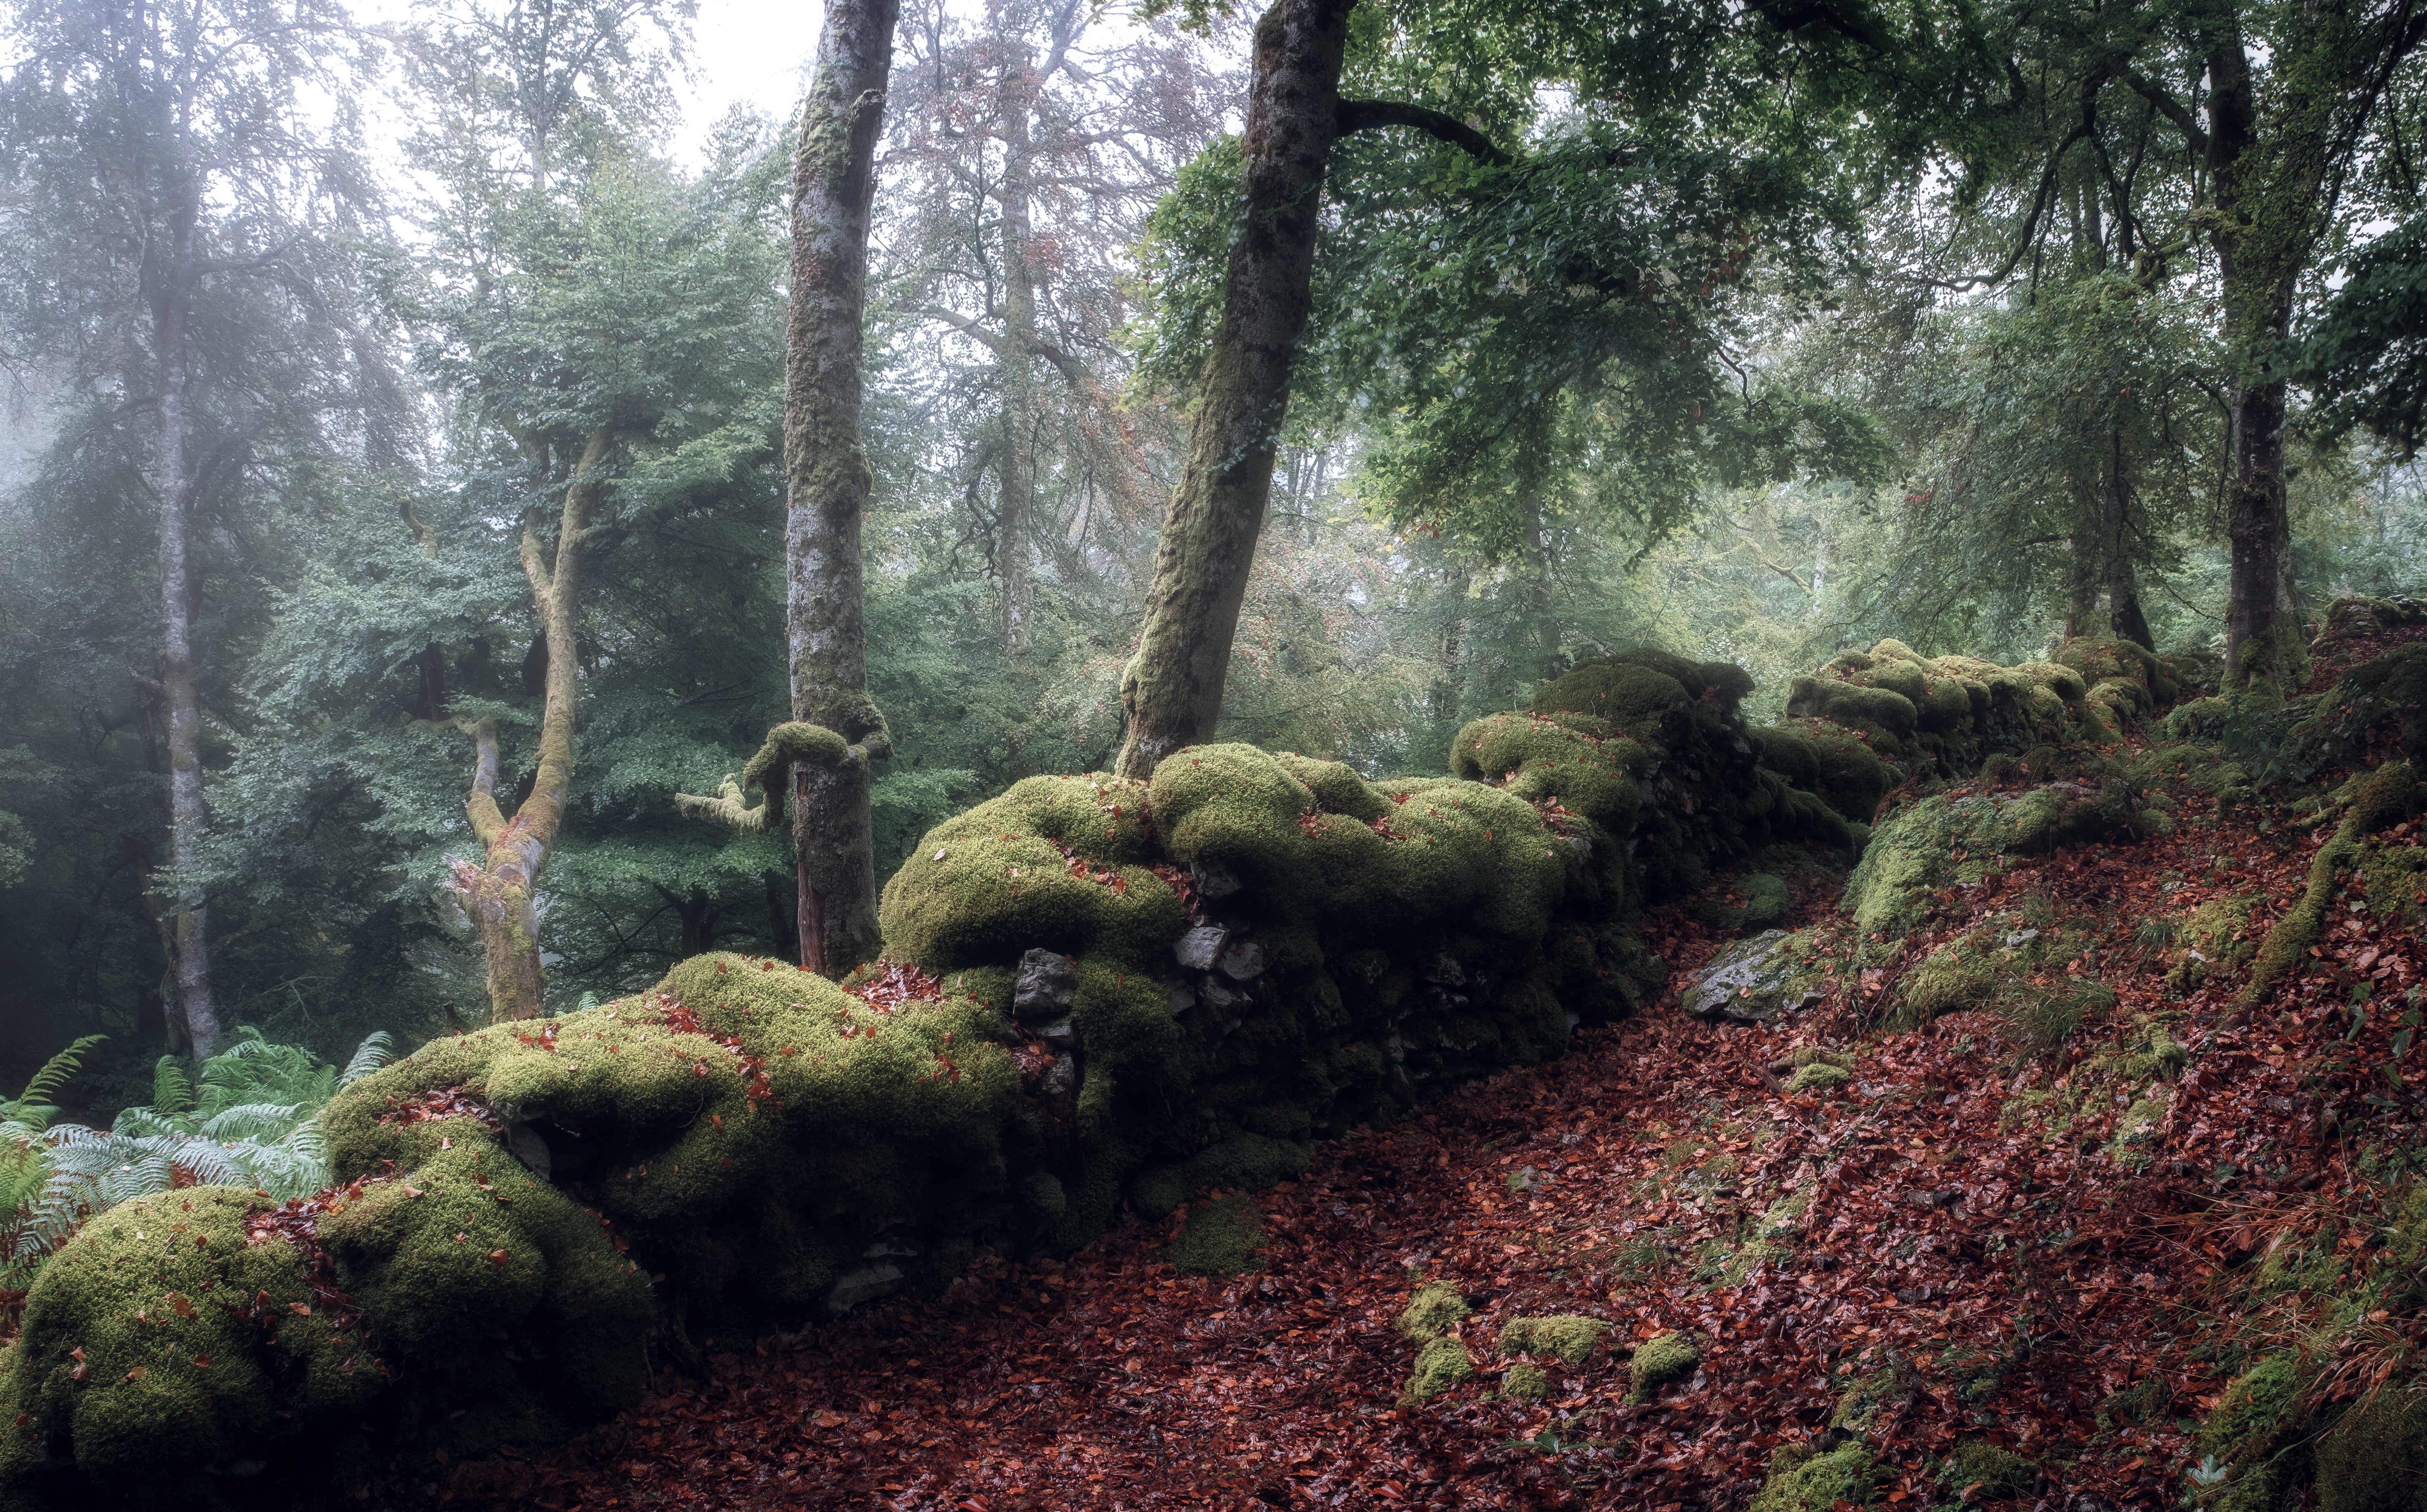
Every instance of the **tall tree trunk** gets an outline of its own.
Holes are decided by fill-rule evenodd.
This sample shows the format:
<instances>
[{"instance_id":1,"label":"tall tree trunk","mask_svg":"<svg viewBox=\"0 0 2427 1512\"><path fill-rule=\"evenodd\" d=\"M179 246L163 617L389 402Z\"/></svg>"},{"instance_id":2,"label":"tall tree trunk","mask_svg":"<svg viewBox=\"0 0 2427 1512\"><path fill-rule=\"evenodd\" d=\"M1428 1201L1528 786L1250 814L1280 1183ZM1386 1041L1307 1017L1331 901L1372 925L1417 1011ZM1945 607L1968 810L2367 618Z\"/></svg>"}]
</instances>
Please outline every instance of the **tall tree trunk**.
<instances>
[{"instance_id":1,"label":"tall tree trunk","mask_svg":"<svg viewBox=\"0 0 2427 1512\"><path fill-rule=\"evenodd\" d=\"M187 324L198 259L196 240L199 207L187 195L171 207L167 268L155 296L155 326L158 348L157 442L161 518L160 561L163 631L161 681L167 707L173 915L171 930L175 1013L189 1054L198 1062L215 1053L220 1037L211 979L206 901L197 882L205 826L200 741L201 723L192 642L192 573L190 544L193 488L186 462L186 399L188 382Z\"/></svg>"},{"instance_id":2,"label":"tall tree trunk","mask_svg":"<svg viewBox=\"0 0 2427 1512\"><path fill-rule=\"evenodd\" d=\"M1236 628L1268 496L1296 348L1311 309L1311 283L1322 183L1339 126L1339 80L1353 0L1276 0L1258 21L1245 142L1246 204L1227 267L1224 309L1200 382L1188 456L1158 545L1140 640L1121 684L1128 730L1116 769L1124 777L1146 777L1171 753L1210 738L1218 717Z\"/></svg>"},{"instance_id":3,"label":"tall tree trunk","mask_svg":"<svg viewBox=\"0 0 2427 1512\"><path fill-rule=\"evenodd\" d=\"M867 757L889 752L882 722L866 691L861 525L872 481L860 439L866 268L873 170L899 0L827 0L795 164L786 406L788 623L792 719L827 727L865 749L861 757L833 766L794 764L794 824L801 966L839 977L874 954L879 945Z\"/></svg>"},{"instance_id":4,"label":"tall tree trunk","mask_svg":"<svg viewBox=\"0 0 2427 1512\"><path fill-rule=\"evenodd\" d=\"M1038 333L1034 270L1031 262L1033 148L1030 118L1035 88L1023 47L1015 65L1006 57L999 96L1005 147L1003 176L998 197L1002 210L1004 252L1004 340L1001 349L1003 445L998 470L1002 492L998 527L998 570L1002 596L1002 631L1006 652L1016 664L1024 657L1030 640L1034 590L1028 549L1034 513L1035 471L1034 454L1036 399L1033 379Z\"/></svg>"},{"instance_id":5,"label":"tall tree trunk","mask_svg":"<svg viewBox=\"0 0 2427 1512\"><path fill-rule=\"evenodd\" d=\"M2256 90L2235 10L2225 7L2219 25L2207 36L2209 110L2208 165L2214 186L2217 252L2226 342L2233 365L2228 396L2231 463L2226 507L2230 553L2225 686L2283 690L2303 680L2306 659L2291 596L2285 463L2287 384L2275 350L2289 333L2292 307L2294 247L2304 240L2307 205L2279 203L2291 184L2305 199L2314 195L2317 179L2289 160L2305 155L2294 141L2279 140L2272 153L2261 153Z\"/></svg>"},{"instance_id":6,"label":"tall tree trunk","mask_svg":"<svg viewBox=\"0 0 2427 1512\"><path fill-rule=\"evenodd\" d=\"M496 798L500 762L494 725L485 720L470 727L477 749L475 777L465 809L485 852L480 864L455 860L453 885L484 944L492 1022L535 1017L542 1014L546 976L534 897L535 880L558 836L572 773L578 671L576 626L583 535L598 497L612 433L603 428L590 434L564 493L553 567L544 563L537 533L526 521L520 556L543 627L546 650L544 707L533 788L509 821Z\"/></svg>"}]
</instances>

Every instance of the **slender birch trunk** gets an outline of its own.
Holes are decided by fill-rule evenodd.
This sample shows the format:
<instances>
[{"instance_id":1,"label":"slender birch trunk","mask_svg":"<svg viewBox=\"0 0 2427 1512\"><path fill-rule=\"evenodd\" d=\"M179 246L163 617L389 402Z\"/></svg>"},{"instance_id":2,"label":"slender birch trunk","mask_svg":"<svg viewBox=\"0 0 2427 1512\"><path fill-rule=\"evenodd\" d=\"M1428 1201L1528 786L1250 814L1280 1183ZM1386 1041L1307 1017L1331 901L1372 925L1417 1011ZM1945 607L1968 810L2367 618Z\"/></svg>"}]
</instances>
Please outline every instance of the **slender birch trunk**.
<instances>
[{"instance_id":1,"label":"slender birch trunk","mask_svg":"<svg viewBox=\"0 0 2427 1512\"><path fill-rule=\"evenodd\" d=\"M795 761L791 777L801 966L840 977L879 949L868 758L890 753L883 723L866 691L861 527L872 482L860 438L867 243L873 193L873 166L899 8L899 0L828 0L795 160L786 407L788 628L792 719L836 731L862 755L832 766Z\"/></svg>"}]
</instances>

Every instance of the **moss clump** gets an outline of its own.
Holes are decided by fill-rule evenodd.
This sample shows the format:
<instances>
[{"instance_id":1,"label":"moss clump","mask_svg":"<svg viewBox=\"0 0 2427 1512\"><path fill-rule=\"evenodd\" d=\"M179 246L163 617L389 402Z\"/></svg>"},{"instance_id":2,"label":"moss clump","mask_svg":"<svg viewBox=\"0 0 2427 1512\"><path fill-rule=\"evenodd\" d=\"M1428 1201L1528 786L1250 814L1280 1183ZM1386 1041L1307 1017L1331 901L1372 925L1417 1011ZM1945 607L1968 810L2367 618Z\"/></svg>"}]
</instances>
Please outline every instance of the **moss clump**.
<instances>
[{"instance_id":1,"label":"moss clump","mask_svg":"<svg viewBox=\"0 0 2427 1512\"><path fill-rule=\"evenodd\" d=\"M0 1485L56 1505L90 1504L105 1495L171 1506L203 1499L196 1468L269 1448L318 1462L323 1442L348 1435L377 1401L383 1384L379 1355L349 1314L325 1307L309 1285L311 1258L282 1233L266 1230L255 1242L251 1220L270 1205L237 1188L198 1187L137 1198L115 1208L75 1234L43 1270L25 1299L22 1337L0 1359ZM71 1441L74 1454L65 1464L54 1458L49 1446Z\"/></svg>"},{"instance_id":2,"label":"moss clump","mask_svg":"<svg viewBox=\"0 0 2427 1512\"><path fill-rule=\"evenodd\" d=\"M1192 1211L1169 1250L1170 1262L1182 1274L1226 1276L1239 1275L1254 1268L1264 1232L1262 1211L1249 1197L1235 1194Z\"/></svg>"},{"instance_id":3,"label":"moss clump","mask_svg":"<svg viewBox=\"0 0 2427 1512\"><path fill-rule=\"evenodd\" d=\"M1700 1347L1688 1334L1670 1331L1646 1341L1636 1348L1630 1366L1631 1389L1626 1401L1638 1406L1652 1400L1661 1387L1691 1375L1701 1362Z\"/></svg>"},{"instance_id":4,"label":"moss clump","mask_svg":"<svg viewBox=\"0 0 2427 1512\"><path fill-rule=\"evenodd\" d=\"M2427 1512L2427 1390L2388 1387L2380 1389L2335 1424L2316 1444L2316 1472L2321 1512Z\"/></svg>"},{"instance_id":5,"label":"moss clump","mask_svg":"<svg viewBox=\"0 0 2427 1512\"><path fill-rule=\"evenodd\" d=\"M1771 1472L1751 1504L1749 1512L1826 1512L1841 1504L1872 1505L1878 1478L1874 1455L1857 1439L1822 1455L1804 1448L1799 1455L1784 1445L1774 1457Z\"/></svg>"},{"instance_id":6,"label":"moss clump","mask_svg":"<svg viewBox=\"0 0 2427 1512\"><path fill-rule=\"evenodd\" d=\"M1458 1291L1447 1284L1436 1282L1418 1290L1397 1320L1396 1326L1401 1335L1411 1340L1428 1340L1442 1337L1471 1314L1472 1309Z\"/></svg>"},{"instance_id":7,"label":"moss clump","mask_svg":"<svg viewBox=\"0 0 2427 1512\"><path fill-rule=\"evenodd\" d=\"M1755 732L1763 767L1775 771L1792 784L1816 793L1849 821L1867 824L1875 816L1880 801L1897 784L1897 774L1855 732L1821 718L1791 719Z\"/></svg>"},{"instance_id":8,"label":"moss clump","mask_svg":"<svg viewBox=\"0 0 2427 1512\"><path fill-rule=\"evenodd\" d=\"M2167 975L2168 984L2181 991L2192 991L2216 975L2236 972L2246 967L2256 951L2256 943L2242 936L2258 898L2254 891L2220 894L2205 901L2185 917L2175 936L2175 954Z\"/></svg>"},{"instance_id":9,"label":"moss clump","mask_svg":"<svg viewBox=\"0 0 2427 1512\"><path fill-rule=\"evenodd\" d=\"M1463 1343L1453 1336L1433 1339L1422 1346L1399 1400L1404 1406L1426 1403L1459 1383L1472 1378L1474 1373Z\"/></svg>"},{"instance_id":10,"label":"moss clump","mask_svg":"<svg viewBox=\"0 0 2427 1512\"><path fill-rule=\"evenodd\" d=\"M1609 1330L1611 1325L1604 1320L1579 1315L1556 1315L1540 1317L1513 1319L1504 1325L1500 1337L1500 1350L1503 1355L1530 1354L1552 1354L1571 1365L1580 1363Z\"/></svg>"},{"instance_id":11,"label":"moss clump","mask_svg":"<svg viewBox=\"0 0 2427 1512\"><path fill-rule=\"evenodd\" d=\"M2202 1504L2220 1512L2260 1512L2274 1507L2295 1467L2276 1452L2305 1429L2305 1420L2298 1410L2312 1375L2294 1354L2281 1352L2266 1357L2234 1380L2201 1427L2195 1444L2205 1461L2224 1472L2202 1496Z\"/></svg>"},{"instance_id":12,"label":"moss clump","mask_svg":"<svg viewBox=\"0 0 2427 1512\"><path fill-rule=\"evenodd\" d=\"M1925 777L1966 776L1990 755L2017 753L2034 746L2116 741L2124 726L2173 694L2175 678L2162 663L2127 642L2076 640L2060 648L2056 660L2009 668L1963 657L1923 658L1900 642L1883 640L1867 653L1845 652L1814 675L1791 682L1785 712L1793 718L1820 720L1860 734L1876 755Z\"/></svg>"},{"instance_id":13,"label":"moss clump","mask_svg":"<svg viewBox=\"0 0 2427 1512\"><path fill-rule=\"evenodd\" d=\"M1979 1439L1959 1443L1943 1467L1940 1479L1950 1489L1960 1494L1976 1488L1979 1497L1992 1500L2020 1495L2031 1488L2038 1477L2037 1462Z\"/></svg>"},{"instance_id":14,"label":"moss clump","mask_svg":"<svg viewBox=\"0 0 2427 1512\"><path fill-rule=\"evenodd\" d=\"M1826 1091L1848 1085L1852 1080L1850 1071L1842 1066L1826 1062L1817 1061L1797 1067L1786 1085L1789 1092Z\"/></svg>"},{"instance_id":15,"label":"moss clump","mask_svg":"<svg viewBox=\"0 0 2427 1512\"><path fill-rule=\"evenodd\" d=\"M1771 874L1755 872L1735 880L1735 888L1743 900L1740 905L1715 899L1706 899L1696 910L1704 922L1726 930L1770 925L1785 917L1793 898L1789 885L1784 879Z\"/></svg>"},{"instance_id":16,"label":"moss clump","mask_svg":"<svg viewBox=\"0 0 2427 1512\"><path fill-rule=\"evenodd\" d=\"M1549 1379L1545 1372L1534 1365L1520 1363L1508 1367L1502 1374L1502 1397L1516 1400L1538 1400L1547 1395L1549 1390Z\"/></svg>"}]
</instances>

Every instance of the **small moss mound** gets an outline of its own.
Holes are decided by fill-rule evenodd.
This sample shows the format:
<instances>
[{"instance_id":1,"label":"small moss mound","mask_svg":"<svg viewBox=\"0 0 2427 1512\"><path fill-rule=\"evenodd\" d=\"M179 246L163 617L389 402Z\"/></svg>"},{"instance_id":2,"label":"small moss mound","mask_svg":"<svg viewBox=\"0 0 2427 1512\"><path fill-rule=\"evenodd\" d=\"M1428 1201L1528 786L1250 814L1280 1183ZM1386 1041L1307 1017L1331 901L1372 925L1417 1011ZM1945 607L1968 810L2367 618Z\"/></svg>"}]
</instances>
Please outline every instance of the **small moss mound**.
<instances>
[{"instance_id":1,"label":"small moss mound","mask_svg":"<svg viewBox=\"0 0 2427 1512\"><path fill-rule=\"evenodd\" d=\"M1473 1377L1474 1373L1463 1343L1453 1336L1433 1339L1421 1347L1399 1401L1406 1406L1420 1405L1433 1399L1456 1385Z\"/></svg>"},{"instance_id":2,"label":"small moss mound","mask_svg":"<svg viewBox=\"0 0 2427 1512\"><path fill-rule=\"evenodd\" d=\"M1442 1337L1471 1314L1473 1310L1456 1288L1437 1281L1419 1290L1397 1319L1396 1327L1404 1337L1413 1340L1428 1340Z\"/></svg>"},{"instance_id":3,"label":"small moss mound","mask_svg":"<svg viewBox=\"0 0 2427 1512\"><path fill-rule=\"evenodd\" d=\"M1190 1211L1169 1251L1170 1261L1181 1274L1227 1276L1240 1275L1255 1267L1264 1233L1263 1215L1257 1204L1245 1195L1234 1194Z\"/></svg>"},{"instance_id":4,"label":"small moss mound","mask_svg":"<svg viewBox=\"0 0 2427 1512\"><path fill-rule=\"evenodd\" d=\"M1783 1445L1774 1453L1770 1473L1750 1505L1750 1512L1827 1512L1841 1505L1870 1506L1879 1477L1874 1455L1860 1439L1853 1439L1823 1455L1805 1445Z\"/></svg>"},{"instance_id":5,"label":"small moss mound","mask_svg":"<svg viewBox=\"0 0 2427 1512\"><path fill-rule=\"evenodd\" d=\"M1701 1363L1700 1347L1689 1335L1670 1331L1637 1346L1630 1365L1631 1388L1627 1401L1637 1406L1653 1399L1662 1386L1690 1376Z\"/></svg>"},{"instance_id":6,"label":"small moss mound","mask_svg":"<svg viewBox=\"0 0 2427 1512\"><path fill-rule=\"evenodd\" d=\"M1786 1085L1789 1092L1824 1091L1845 1086L1852 1081L1850 1070L1828 1062L1816 1061L1797 1067Z\"/></svg>"},{"instance_id":7,"label":"small moss mound","mask_svg":"<svg viewBox=\"0 0 2427 1512\"><path fill-rule=\"evenodd\" d=\"M1981 1439L1972 1439L1959 1444L1945 1463L1941 1476L1942 1482L1958 1494L1976 1489L1979 1498L1993 1499L2018 1496L2028 1490L2038 1479L2038 1466L2033 1460Z\"/></svg>"},{"instance_id":8,"label":"small moss mound","mask_svg":"<svg viewBox=\"0 0 2427 1512\"><path fill-rule=\"evenodd\" d=\"M1550 1383L1547 1374L1539 1368L1529 1364L1519 1363L1508 1367L1503 1374L1501 1394L1507 1398L1518 1400L1537 1400L1548 1395Z\"/></svg>"},{"instance_id":9,"label":"small moss mound","mask_svg":"<svg viewBox=\"0 0 2427 1512\"><path fill-rule=\"evenodd\" d=\"M1500 1337L1500 1350L1504 1355L1550 1354L1572 1365L1582 1361L1612 1326L1604 1320L1579 1315L1554 1315L1542 1317L1513 1319L1504 1325Z\"/></svg>"}]
</instances>

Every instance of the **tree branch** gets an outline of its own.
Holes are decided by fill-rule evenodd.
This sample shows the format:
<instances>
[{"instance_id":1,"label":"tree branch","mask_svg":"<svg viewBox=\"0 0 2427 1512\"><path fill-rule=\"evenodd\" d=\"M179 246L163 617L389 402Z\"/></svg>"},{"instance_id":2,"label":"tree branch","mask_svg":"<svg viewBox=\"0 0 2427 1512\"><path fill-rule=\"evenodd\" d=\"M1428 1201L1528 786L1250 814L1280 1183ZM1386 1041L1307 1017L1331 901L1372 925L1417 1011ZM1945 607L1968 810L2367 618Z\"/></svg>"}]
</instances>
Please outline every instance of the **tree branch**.
<instances>
[{"instance_id":1,"label":"tree branch","mask_svg":"<svg viewBox=\"0 0 2427 1512\"><path fill-rule=\"evenodd\" d=\"M1343 99L1336 107L1336 130L1340 136L1394 126L1410 126L1495 166L1508 167L1515 159L1478 131L1440 111L1407 103Z\"/></svg>"},{"instance_id":2,"label":"tree branch","mask_svg":"<svg viewBox=\"0 0 2427 1512\"><path fill-rule=\"evenodd\" d=\"M2145 100L2162 116L2182 133L2194 156L2205 159L2208 147L2207 135L2199 128L2191 111L2165 88L2137 72L2126 70L2115 75Z\"/></svg>"}]
</instances>

